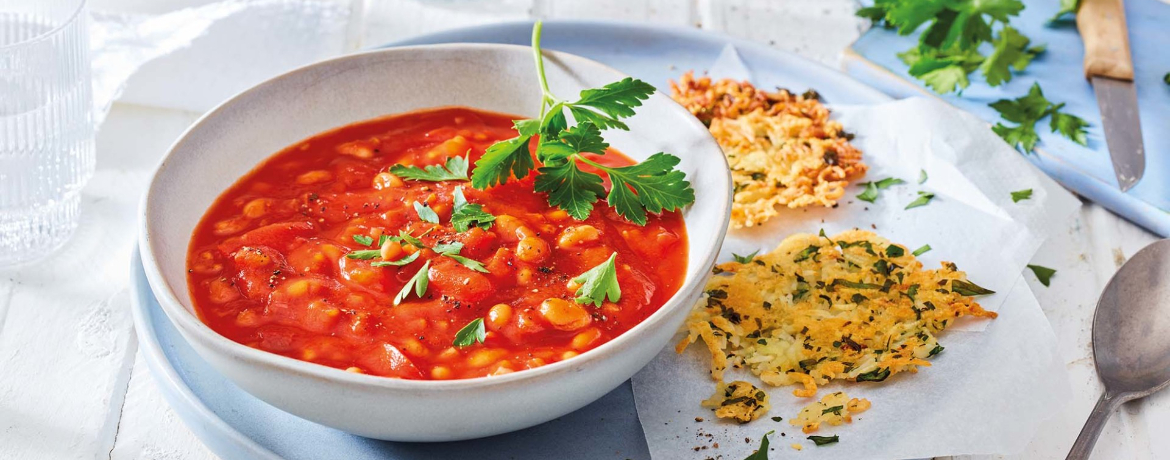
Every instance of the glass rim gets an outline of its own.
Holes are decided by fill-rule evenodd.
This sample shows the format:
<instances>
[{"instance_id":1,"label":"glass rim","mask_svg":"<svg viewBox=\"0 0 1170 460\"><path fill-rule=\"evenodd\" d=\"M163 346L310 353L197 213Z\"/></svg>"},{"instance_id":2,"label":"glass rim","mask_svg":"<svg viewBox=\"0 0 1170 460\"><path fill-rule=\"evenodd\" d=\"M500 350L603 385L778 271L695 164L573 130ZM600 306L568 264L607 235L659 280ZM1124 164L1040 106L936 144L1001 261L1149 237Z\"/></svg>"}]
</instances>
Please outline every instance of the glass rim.
<instances>
[{"instance_id":1,"label":"glass rim","mask_svg":"<svg viewBox=\"0 0 1170 460\"><path fill-rule=\"evenodd\" d=\"M73 24L77 21L89 0L77 0L77 6L62 22L45 32L25 40L5 45L0 45L0 51L6 51L30 45L37 42L43 41L57 34L65 28ZM85 33L89 33L88 29Z\"/></svg>"}]
</instances>

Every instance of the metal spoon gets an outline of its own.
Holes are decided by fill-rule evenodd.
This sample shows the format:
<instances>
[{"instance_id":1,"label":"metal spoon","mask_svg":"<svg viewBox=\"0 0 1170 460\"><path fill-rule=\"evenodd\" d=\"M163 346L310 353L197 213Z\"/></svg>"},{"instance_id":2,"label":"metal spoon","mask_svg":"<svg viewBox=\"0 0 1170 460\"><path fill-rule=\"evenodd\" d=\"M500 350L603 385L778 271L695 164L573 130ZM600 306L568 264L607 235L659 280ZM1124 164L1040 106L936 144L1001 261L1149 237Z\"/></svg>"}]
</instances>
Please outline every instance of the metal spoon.
<instances>
[{"instance_id":1,"label":"metal spoon","mask_svg":"<svg viewBox=\"0 0 1170 460\"><path fill-rule=\"evenodd\" d=\"M1106 286L1097 305L1092 329L1093 349L1097 371L1105 389L1068 455L1067 459L1087 459L1107 420L1118 407L1125 402L1152 394L1170 384L1170 239L1163 239L1140 250L1119 269Z\"/></svg>"}]
</instances>

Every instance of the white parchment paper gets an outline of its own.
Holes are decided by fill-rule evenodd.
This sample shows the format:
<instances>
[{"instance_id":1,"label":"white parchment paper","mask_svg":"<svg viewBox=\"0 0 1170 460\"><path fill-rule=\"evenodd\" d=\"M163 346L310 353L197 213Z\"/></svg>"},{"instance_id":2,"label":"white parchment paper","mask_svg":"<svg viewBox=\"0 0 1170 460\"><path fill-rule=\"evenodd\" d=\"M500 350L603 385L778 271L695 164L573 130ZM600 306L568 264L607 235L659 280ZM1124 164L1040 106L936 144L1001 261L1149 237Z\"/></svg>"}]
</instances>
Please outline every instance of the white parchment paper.
<instances>
[{"instance_id":1,"label":"white parchment paper","mask_svg":"<svg viewBox=\"0 0 1170 460\"><path fill-rule=\"evenodd\" d=\"M977 284L998 292L979 299L984 308L1001 313L999 319L960 321L939 337L946 350L918 374L899 374L882 384L854 383L824 387L818 396L844 389L850 396L871 399L873 408L857 417L852 425L822 428L817 435L841 435L841 443L816 448L789 420L811 399L794 398L791 387L770 388L753 377L728 373L727 381L743 378L770 390L772 409L766 417L745 425L718 421L698 403L712 394L715 384L708 375L709 356L700 343L680 355L668 348L633 378L636 406L654 459L701 458L721 454L730 460L745 457L758 447L758 439L773 428L772 447L785 458L915 458L963 454L1002 454L1020 452L1050 414L1057 413L1071 392L1050 325L1020 274L1050 231L1061 226L1080 203L998 138L984 121L935 100L918 98L870 106L833 107L834 115L852 133L870 168L865 181L897 176L907 182L882 191L876 204L855 199L864 188L852 185L837 209L805 209L786 212L761 227L730 231L718 260L731 260L731 255L771 250L788 234L824 230L830 235L853 227L869 229L913 250L927 243L934 249L919 257L927 268L938 268L940 261L953 261ZM724 53L713 75L743 73L733 54ZM921 189L937 194L927 206L904 210ZM1013 203L1009 192L1032 188L1032 199ZM929 179L919 186L919 170L926 170ZM788 445L794 441L806 445L799 453ZM784 422L772 422L771 416L784 416Z\"/></svg>"}]
</instances>

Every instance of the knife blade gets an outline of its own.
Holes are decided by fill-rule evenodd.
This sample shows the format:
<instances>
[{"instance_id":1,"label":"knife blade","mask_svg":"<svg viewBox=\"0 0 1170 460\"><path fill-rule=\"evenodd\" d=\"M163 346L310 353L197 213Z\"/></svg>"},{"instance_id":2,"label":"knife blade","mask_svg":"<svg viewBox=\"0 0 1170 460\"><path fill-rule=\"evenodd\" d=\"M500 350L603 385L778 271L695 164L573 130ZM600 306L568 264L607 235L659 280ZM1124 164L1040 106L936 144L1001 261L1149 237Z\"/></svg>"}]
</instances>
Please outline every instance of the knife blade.
<instances>
[{"instance_id":1,"label":"knife blade","mask_svg":"<svg viewBox=\"0 0 1170 460\"><path fill-rule=\"evenodd\" d=\"M1085 46L1084 65L1086 76L1093 86L1100 110L1107 145L1120 189L1123 193L1133 187L1144 175L1145 159L1135 87L1133 83L1133 66L1128 39L1123 0L1083 0L1076 17L1077 26Z\"/></svg>"},{"instance_id":2,"label":"knife blade","mask_svg":"<svg viewBox=\"0 0 1170 460\"><path fill-rule=\"evenodd\" d=\"M1143 176L1145 167L1145 157L1135 88L1132 82L1127 82L1105 77L1093 77L1091 80L1100 109L1106 141L1120 190L1124 192L1133 187Z\"/></svg>"}]
</instances>

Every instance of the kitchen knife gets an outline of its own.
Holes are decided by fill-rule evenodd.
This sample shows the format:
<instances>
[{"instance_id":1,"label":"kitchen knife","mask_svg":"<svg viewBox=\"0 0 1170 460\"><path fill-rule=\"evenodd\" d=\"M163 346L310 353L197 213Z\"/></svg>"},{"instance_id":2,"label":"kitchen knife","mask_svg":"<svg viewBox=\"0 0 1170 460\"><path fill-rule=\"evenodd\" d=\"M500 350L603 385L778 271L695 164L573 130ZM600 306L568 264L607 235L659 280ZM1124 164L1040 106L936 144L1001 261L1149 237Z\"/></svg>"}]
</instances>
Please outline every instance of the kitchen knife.
<instances>
[{"instance_id":1,"label":"kitchen knife","mask_svg":"<svg viewBox=\"0 0 1170 460\"><path fill-rule=\"evenodd\" d=\"M1092 83L1101 113L1106 140L1119 186L1122 192L1127 191L1142 178L1145 167L1145 160L1136 93L1133 81L1134 74L1124 10L1123 0L1082 0L1076 19L1077 26L1084 43L1085 51L1084 65L1086 76Z\"/></svg>"}]
</instances>

